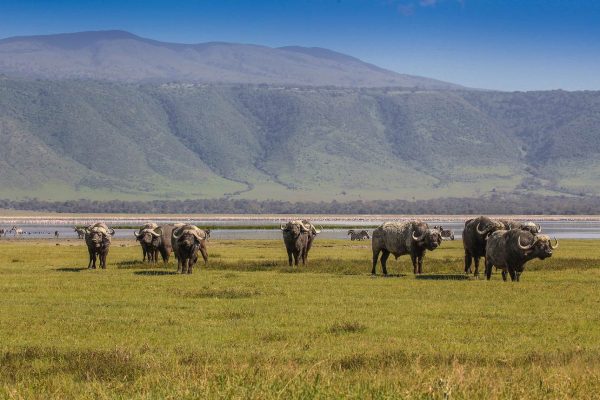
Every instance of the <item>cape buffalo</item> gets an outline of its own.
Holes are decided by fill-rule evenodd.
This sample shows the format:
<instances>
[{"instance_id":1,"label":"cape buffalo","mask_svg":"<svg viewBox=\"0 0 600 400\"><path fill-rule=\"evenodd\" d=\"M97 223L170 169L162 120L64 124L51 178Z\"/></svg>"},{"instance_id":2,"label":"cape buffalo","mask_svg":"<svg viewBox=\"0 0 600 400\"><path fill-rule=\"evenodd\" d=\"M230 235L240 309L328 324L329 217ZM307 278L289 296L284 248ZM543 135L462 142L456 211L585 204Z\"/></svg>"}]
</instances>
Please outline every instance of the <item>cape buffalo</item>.
<instances>
[{"instance_id":1,"label":"cape buffalo","mask_svg":"<svg viewBox=\"0 0 600 400\"><path fill-rule=\"evenodd\" d=\"M206 232L193 225L184 225L173 230L171 237L171 244L178 262L178 272L183 273L191 274L193 265L197 262L198 257L197 252L200 251L203 257L205 264L208 262L208 256L206 248Z\"/></svg>"},{"instance_id":2,"label":"cape buffalo","mask_svg":"<svg viewBox=\"0 0 600 400\"><path fill-rule=\"evenodd\" d=\"M143 257L143 261L145 262L147 257L148 262L156 263L157 261L159 249L155 246L155 239L161 235L155 231L158 227L158 225L154 223L148 223L143 226L136 232L134 230L134 235L139 242L142 249Z\"/></svg>"},{"instance_id":3,"label":"cape buffalo","mask_svg":"<svg viewBox=\"0 0 600 400\"><path fill-rule=\"evenodd\" d=\"M302 260L302 264L306 265L309 252L315 237L321 232L321 230L317 230L315 226L306 220L295 220L293 221L289 221L285 226L281 224L280 228L283 233L283 238L288 257L289 266L292 266L292 261L294 261L294 265L298 266L300 260Z\"/></svg>"},{"instance_id":4,"label":"cape buffalo","mask_svg":"<svg viewBox=\"0 0 600 400\"><path fill-rule=\"evenodd\" d=\"M152 238L152 246L159 252L164 263L167 264L173 251L172 243L171 239L173 230L185 225L181 223L174 224L164 224L153 230L159 235Z\"/></svg>"},{"instance_id":5,"label":"cape buffalo","mask_svg":"<svg viewBox=\"0 0 600 400\"><path fill-rule=\"evenodd\" d=\"M514 220L498 219L504 226L504 230L519 229L528 231L533 234L539 234L542 230L541 226L530 221L524 222L516 221Z\"/></svg>"},{"instance_id":6,"label":"cape buffalo","mask_svg":"<svg viewBox=\"0 0 600 400\"><path fill-rule=\"evenodd\" d=\"M479 276L479 261L480 257L485 257L486 251L486 242L488 235L495 231L505 229L504 225L501 221L492 219L485 216L480 216L466 221L462 237L465 254L465 266L464 270L467 275L471 272L471 266L474 258L475 264L474 276Z\"/></svg>"},{"instance_id":7,"label":"cape buffalo","mask_svg":"<svg viewBox=\"0 0 600 400\"><path fill-rule=\"evenodd\" d=\"M96 257L98 256L100 263L100 267L105 270L106 266L106 258L108 254L112 237L115 232L112 228L108 228L106 224L102 223L97 223L85 228L85 241L88 249L90 261L89 260L88 269L96 269Z\"/></svg>"},{"instance_id":8,"label":"cape buffalo","mask_svg":"<svg viewBox=\"0 0 600 400\"><path fill-rule=\"evenodd\" d=\"M434 250L442 243L441 232L437 229L429 228L428 224L417 220L413 220L405 223L391 222L384 223L372 232L373 267L371 273L375 276L377 263L380 253L382 253L381 262L383 274L387 275L386 261L391 253L397 258L402 255L410 254L413 266L413 274L422 273L422 266L423 260L426 250Z\"/></svg>"},{"instance_id":9,"label":"cape buffalo","mask_svg":"<svg viewBox=\"0 0 600 400\"><path fill-rule=\"evenodd\" d=\"M360 241L366 239L370 239L370 237L368 231L364 230L360 231L357 231L350 229L347 234L350 235L350 239L353 241L356 240Z\"/></svg>"},{"instance_id":10,"label":"cape buffalo","mask_svg":"<svg viewBox=\"0 0 600 400\"><path fill-rule=\"evenodd\" d=\"M507 279L507 272L510 276L512 281L519 281L526 262L534 258L544 259L552 256L553 250L558 247L558 242L555 238L556 243L552 245L550 237L546 235L535 235L528 231L519 229L513 229L509 230L501 230L493 233L487 238L485 274L488 281L491 277L492 267L495 266L502 271L502 277L505 282Z\"/></svg>"}]
</instances>

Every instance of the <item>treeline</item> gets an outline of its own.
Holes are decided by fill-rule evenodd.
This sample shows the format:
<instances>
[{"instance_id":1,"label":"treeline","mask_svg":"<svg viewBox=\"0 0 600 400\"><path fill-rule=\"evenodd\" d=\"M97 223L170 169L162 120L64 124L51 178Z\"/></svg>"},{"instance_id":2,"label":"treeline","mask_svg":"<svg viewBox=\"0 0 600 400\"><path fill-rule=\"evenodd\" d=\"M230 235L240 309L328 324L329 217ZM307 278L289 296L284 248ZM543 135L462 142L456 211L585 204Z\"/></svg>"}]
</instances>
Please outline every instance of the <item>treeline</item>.
<instances>
[{"instance_id":1,"label":"treeline","mask_svg":"<svg viewBox=\"0 0 600 400\"><path fill-rule=\"evenodd\" d=\"M234 214L393 214L536 214L557 215L600 214L600 197L578 197L529 195L523 197L495 195L483 198L448 198L410 201L402 200L375 200L365 201L361 200L344 202L333 201L329 202L295 202L268 200L264 201L254 200L214 199L138 201L98 201L85 199L64 201L45 201L36 199L16 200L0 200L0 208L7 209L69 213L141 213L158 214L162 213L179 214L223 213Z\"/></svg>"}]
</instances>

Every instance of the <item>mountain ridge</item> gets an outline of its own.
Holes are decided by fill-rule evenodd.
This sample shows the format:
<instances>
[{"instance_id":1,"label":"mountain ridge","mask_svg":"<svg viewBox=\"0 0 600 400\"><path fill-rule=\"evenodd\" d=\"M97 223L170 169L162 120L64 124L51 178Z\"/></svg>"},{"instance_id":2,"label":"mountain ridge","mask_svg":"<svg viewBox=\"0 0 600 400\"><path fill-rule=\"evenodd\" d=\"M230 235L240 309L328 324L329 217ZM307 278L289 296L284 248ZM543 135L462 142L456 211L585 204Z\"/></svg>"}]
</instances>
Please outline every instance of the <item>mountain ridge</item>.
<instances>
[{"instance_id":1,"label":"mountain ridge","mask_svg":"<svg viewBox=\"0 0 600 400\"><path fill-rule=\"evenodd\" d=\"M49 79L91 79L126 82L186 82L272 84L355 87L374 87L395 86L446 89L456 89L462 86L433 79L403 74L387 70L353 57L329 49L292 46L273 48L261 45L218 42L211 42L191 44L165 42L141 37L127 31L114 30L110 31L92 31L47 35L11 37L0 40L0 72L10 76Z\"/></svg>"}]
</instances>

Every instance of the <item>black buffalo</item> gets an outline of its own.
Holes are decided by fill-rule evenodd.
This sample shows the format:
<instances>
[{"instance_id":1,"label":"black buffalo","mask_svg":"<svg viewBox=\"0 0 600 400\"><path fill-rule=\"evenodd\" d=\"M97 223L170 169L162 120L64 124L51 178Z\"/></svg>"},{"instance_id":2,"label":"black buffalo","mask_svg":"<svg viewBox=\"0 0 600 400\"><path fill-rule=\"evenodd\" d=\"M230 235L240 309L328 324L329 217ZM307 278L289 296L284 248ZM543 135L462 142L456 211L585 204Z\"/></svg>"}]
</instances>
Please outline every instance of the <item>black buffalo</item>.
<instances>
[{"instance_id":1,"label":"black buffalo","mask_svg":"<svg viewBox=\"0 0 600 400\"><path fill-rule=\"evenodd\" d=\"M423 261L426 250L434 250L442 243L442 238L439 229L429 228L428 224L417 220L403 223L391 222L384 223L372 232L372 243L373 259L372 274L376 275L376 267L380 252L382 253L381 262L383 274L387 275L386 261L391 253L397 258L402 255L409 254L413 265L413 270L414 274L421 274Z\"/></svg>"},{"instance_id":2,"label":"black buffalo","mask_svg":"<svg viewBox=\"0 0 600 400\"><path fill-rule=\"evenodd\" d=\"M543 235L535 235L528 231L520 229L513 229L509 230L501 230L493 233L487 238L485 274L488 281L491 277L492 267L495 266L502 271L502 277L505 282L509 274L512 281L519 281L526 262L535 258L544 259L552 256L553 250L558 247L558 240L553 246L549 236Z\"/></svg>"},{"instance_id":3,"label":"black buffalo","mask_svg":"<svg viewBox=\"0 0 600 400\"><path fill-rule=\"evenodd\" d=\"M496 231L505 229L505 226L503 222L483 216L465 221L462 238L465 255L464 264L464 270L466 274L470 274L473 261L475 261L475 266L474 275L479 276L479 261L481 257L485 257L487 239L488 235Z\"/></svg>"},{"instance_id":4,"label":"black buffalo","mask_svg":"<svg viewBox=\"0 0 600 400\"><path fill-rule=\"evenodd\" d=\"M528 231L533 234L538 234L542 232L541 226L530 221L524 222L512 220L502 219L498 219L504 226L504 230L518 229Z\"/></svg>"},{"instance_id":5,"label":"black buffalo","mask_svg":"<svg viewBox=\"0 0 600 400\"><path fill-rule=\"evenodd\" d=\"M89 253L89 259L88 269L96 269L96 259L98 256L100 263L100 267L105 270L106 266L106 260L111 243L111 239L115 232L113 229L107 227L107 225L103 223L97 223L86 228L85 229L85 237L84 237Z\"/></svg>"},{"instance_id":6,"label":"black buffalo","mask_svg":"<svg viewBox=\"0 0 600 400\"><path fill-rule=\"evenodd\" d=\"M289 267L293 262L295 266L298 266L300 260L302 260L302 264L306 266L309 251L315 238L321 231L316 229L316 227L307 220L293 220L295 221L290 221L285 225L281 225L280 228L283 233L283 239L288 256Z\"/></svg>"},{"instance_id":7,"label":"black buffalo","mask_svg":"<svg viewBox=\"0 0 600 400\"><path fill-rule=\"evenodd\" d=\"M159 251L157 246L154 245L158 242L156 239L160 238L160 233L156 231L158 230L158 225L154 223L148 223L143 226L136 232L134 230L134 235L137 241L139 241L142 249L143 259L144 263L148 259L148 262L156 263L157 261Z\"/></svg>"},{"instance_id":8,"label":"black buffalo","mask_svg":"<svg viewBox=\"0 0 600 400\"><path fill-rule=\"evenodd\" d=\"M171 244L178 262L178 272L190 274L192 273L192 269L198 258L198 250L202 254L205 264L208 262L208 254L206 248L206 232L193 225L184 225L173 230L171 237Z\"/></svg>"}]
</instances>

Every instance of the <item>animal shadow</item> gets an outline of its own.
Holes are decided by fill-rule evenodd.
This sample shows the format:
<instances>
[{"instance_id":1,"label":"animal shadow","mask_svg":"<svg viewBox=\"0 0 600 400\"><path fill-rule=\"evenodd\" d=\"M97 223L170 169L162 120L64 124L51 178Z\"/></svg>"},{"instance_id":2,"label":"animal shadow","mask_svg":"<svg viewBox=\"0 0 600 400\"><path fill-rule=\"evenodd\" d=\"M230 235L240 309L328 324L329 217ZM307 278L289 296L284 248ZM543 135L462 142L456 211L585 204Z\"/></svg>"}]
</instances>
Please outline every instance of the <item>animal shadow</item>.
<instances>
[{"instance_id":1,"label":"animal shadow","mask_svg":"<svg viewBox=\"0 0 600 400\"><path fill-rule=\"evenodd\" d=\"M426 274L424 275L417 275L416 274L415 279L426 280L470 280L470 277L464 274Z\"/></svg>"},{"instance_id":2,"label":"animal shadow","mask_svg":"<svg viewBox=\"0 0 600 400\"><path fill-rule=\"evenodd\" d=\"M88 269L85 267L62 267L60 268L54 269L59 272L80 272Z\"/></svg>"},{"instance_id":3,"label":"animal shadow","mask_svg":"<svg viewBox=\"0 0 600 400\"><path fill-rule=\"evenodd\" d=\"M407 274L404 274L400 273L398 274L390 274L384 275L380 274L376 275L370 275L371 278L402 278L407 276Z\"/></svg>"},{"instance_id":4,"label":"animal shadow","mask_svg":"<svg viewBox=\"0 0 600 400\"><path fill-rule=\"evenodd\" d=\"M135 275L148 276L158 276L173 275L177 275L178 273L174 271L156 270L143 270L141 271L135 271L134 273Z\"/></svg>"}]
</instances>

